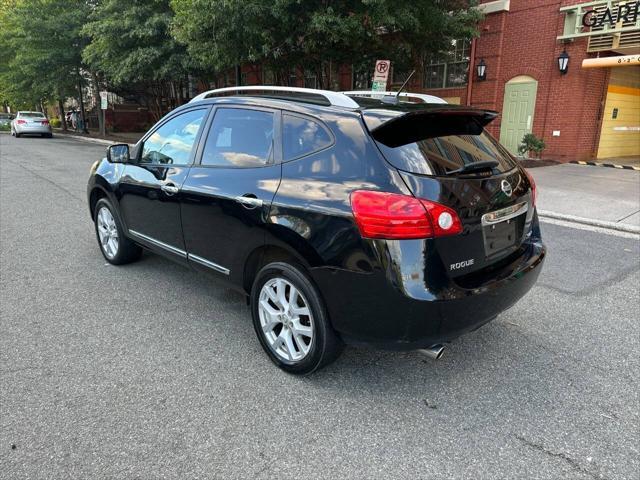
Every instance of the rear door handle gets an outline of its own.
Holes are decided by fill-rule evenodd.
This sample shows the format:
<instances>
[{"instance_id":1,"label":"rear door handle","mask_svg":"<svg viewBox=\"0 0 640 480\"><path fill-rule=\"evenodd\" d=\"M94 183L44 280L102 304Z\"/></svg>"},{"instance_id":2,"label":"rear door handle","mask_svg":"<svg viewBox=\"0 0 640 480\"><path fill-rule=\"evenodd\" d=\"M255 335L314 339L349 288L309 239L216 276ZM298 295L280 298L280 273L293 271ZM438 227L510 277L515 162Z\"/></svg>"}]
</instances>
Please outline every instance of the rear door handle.
<instances>
[{"instance_id":1,"label":"rear door handle","mask_svg":"<svg viewBox=\"0 0 640 480\"><path fill-rule=\"evenodd\" d=\"M235 197L235 199L238 203L242 204L245 208L252 209L263 206L263 201L257 198L251 194L247 194L249 195Z\"/></svg>"},{"instance_id":2,"label":"rear door handle","mask_svg":"<svg viewBox=\"0 0 640 480\"><path fill-rule=\"evenodd\" d=\"M161 190L165 192L166 194L170 196L175 194L179 192L179 188L174 184L169 182L169 183L164 184L161 186Z\"/></svg>"}]
</instances>

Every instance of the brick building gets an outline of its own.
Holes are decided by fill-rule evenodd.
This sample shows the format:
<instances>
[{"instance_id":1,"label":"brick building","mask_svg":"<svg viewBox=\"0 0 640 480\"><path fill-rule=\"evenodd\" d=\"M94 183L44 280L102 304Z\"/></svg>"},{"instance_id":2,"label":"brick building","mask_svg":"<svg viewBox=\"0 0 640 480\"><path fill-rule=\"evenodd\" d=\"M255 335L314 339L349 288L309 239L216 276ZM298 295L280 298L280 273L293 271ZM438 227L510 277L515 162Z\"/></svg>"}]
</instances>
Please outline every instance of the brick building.
<instances>
[{"instance_id":1,"label":"brick building","mask_svg":"<svg viewBox=\"0 0 640 480\"><path fill-rule=\"evenodd\" d=\"M563 161L635 156L640 157L640 60L635 57L635 66L592 68L581 68L584 59L640 54L640 18L638 1L595 1L583 2L571 0L500 0L481 2L487 16L480 27L480 37L470 43L468 56L471 75L466 76L462 85L451 88L428 88L423 91L444 97L451 101L500 111L501 115L488 129L514 152L525 133L532 132L546 142L545 157ZM565 51L569 57L567 73L560 73L559 58ZM477 65L482 59L486 65L486 80L480 81L477 75ZM425 76L435 76L428 63ZM583 29L583 22L595 26ZM423 79L423 87L432 86ZM589 36L590 31L603 33ZM419 82L411 88L420 88Z\"/></svg>"}]
</instances>

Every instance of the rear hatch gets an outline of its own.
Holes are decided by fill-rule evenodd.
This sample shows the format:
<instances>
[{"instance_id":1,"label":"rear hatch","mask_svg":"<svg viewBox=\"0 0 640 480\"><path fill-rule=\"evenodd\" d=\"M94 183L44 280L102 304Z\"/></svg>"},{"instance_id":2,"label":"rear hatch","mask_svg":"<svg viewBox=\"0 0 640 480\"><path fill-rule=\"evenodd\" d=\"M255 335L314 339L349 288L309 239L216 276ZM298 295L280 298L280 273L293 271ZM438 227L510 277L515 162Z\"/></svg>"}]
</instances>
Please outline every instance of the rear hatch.
<instances>
[{"instance_id":1,"label":"rear hatch","mask_svg":"<svg viewBox=\"0 0 640 480\"><path fill-rule=\"evenodd\" d=\"M455 210L464 226L461 234L434 238L434 244L450 277L458 277L485 269L490 270L517 255L530 232L534 198L528 177L506 150L483 129L496 116L495 112L445 105L424 106L420 105L372 109L363 111L364 120L385 159L398 169L407 186L417 198L439 203Z\"/></svg>"}]
</instances>

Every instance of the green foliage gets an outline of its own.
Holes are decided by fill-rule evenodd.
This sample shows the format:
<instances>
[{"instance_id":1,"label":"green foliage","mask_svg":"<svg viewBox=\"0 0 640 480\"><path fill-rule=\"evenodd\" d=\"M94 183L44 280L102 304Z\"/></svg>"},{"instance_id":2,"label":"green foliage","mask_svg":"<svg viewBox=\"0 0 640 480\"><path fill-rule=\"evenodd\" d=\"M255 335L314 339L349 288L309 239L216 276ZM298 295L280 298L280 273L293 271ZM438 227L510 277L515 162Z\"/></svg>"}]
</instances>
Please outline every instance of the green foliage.
<instances>
[{"instance_id":1,"label":"green foliage","mask_svg":"<svg viewBox=\"0 0 640 480\"><path fill-rule=\"evenodd\" d=\"M144 2L125 0L105 0L97 4L82 32L90 39L83 53L83 58L92 69L101 72L109 81L110 89L124 93L142 93L152 100L149 105L158 118L162 113L161 99L168 97L172 82L184 82L190 70L190 60L186 53L186 48L175 41L170 32L170 25L174 16L167 0L148 0ZM178 87L173 91L182 91Z\"/></svg>"},{"instance_id":2,"label":"green foliage","mask_svg":"<svg viewBox=\"0 0 640 480\"><path fill-rule=\"evenodd\" d=\"M82 78L91 79L91 85L106 84L110 90L131 98L137 98L158 117L167 109L166 99L180 103L189 77L196 78L202 73L217 74L243 63L263 64L275 72L280 83L284 82L292 68L308 69L326 88L324 70L342 64L372 64L375 58L388 58L400 70L419 64L428 54L448 50L453 39L475 36L480 13L473 8L474 0L146 0L0 0L0 102L27 108L77 95L78 81Z\"/></svg>"},{"instance_id":3,"label":"green foliage","mask_svg":"<svg viewBox=\"0 0 640 480\"><path fill-rule=\"evenodd\" d=\"M0 6L0 98L8 101L16 106L33 106L46 99L63 98L74 91L76 77L74 73L81 65L82 40L80 30L91 6L85 0L3 0Z\"/></svg>"},{"instance_id":4,"label":"green foliage","mask_svg":"<svg viewBox=\"0 0 640 480\"><path fill-rule=\"evenodd\" d=\"M0 131L10 131L11 128L9 124L0 124Z\"/></svg>"},{"instance_id":5,"label":"green foliage","mask_svg":"<svg viewBox=\"0 0 640 480\"><path fill-rule=\"evenodd\" d=\"M56 117L53 117L49 119L49 121L50 125L54 128L60 128L62 123L60 119Z\"/></svg>"},{"instance_id":6,"label":"green foliage","mask_svg":"<svg viewBox=\"0 0 640 480\"><path fill-rule=\"evenodd\" d=\"M268 2L261 0L170 0L175 13L173 31L176 38L186 44L191 55L205 68L211 71L221 71L245 62L262 62L277 70L296 66L317 70L323 61L331 60L340 63L357 63L365 57L390 59L400 67L414 65L422 60L426 54L446 50L452 39L472 37L476 32L476 25L481 16L478 10L469 7L470 1L454 0L444 2L437 0L296 0L275 0Z\"/></svg>"},{"instance_id":7,"label":"green foliage","mask_svg":"<svg viewBox=\"0 0 640 480\"><path fill-rule=\"evenodd\" d=\"M542 139L537 137L533 133L529 133L524 136L520 145L518 148L518 153L523 156L529 152L534 152L539 158L546 147L545 143Z\"/></svg>"},{"instance_id":8,"label":"green foliage","mask_svg":"<svg viewBox=\"0 0 640 480\"><path fill-rule=\"evenodd\" d=\"M189 62L183 47L177 44L170 35L169 28L173 15L167 0L150 0L143 2L133 2L129 0L105 0L98 5L83 30L91 41L86 47L83 55L88 64L105 74L115 86L129 83L162 81L186 75Z\"/></svg>"}]
</instances>

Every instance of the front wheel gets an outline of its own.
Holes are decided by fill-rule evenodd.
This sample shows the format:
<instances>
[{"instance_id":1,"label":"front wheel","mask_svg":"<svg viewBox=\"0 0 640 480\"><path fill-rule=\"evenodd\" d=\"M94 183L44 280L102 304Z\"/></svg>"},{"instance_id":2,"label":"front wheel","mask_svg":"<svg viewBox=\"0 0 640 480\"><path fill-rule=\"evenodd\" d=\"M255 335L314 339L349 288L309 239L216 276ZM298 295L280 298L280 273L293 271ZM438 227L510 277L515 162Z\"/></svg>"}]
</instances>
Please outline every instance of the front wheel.
<instances>
[{"instance_id":1,"label":"front wheel","mask_svg":"<svg viewBox=\"0 0 640 480\"><path fill-rule=\"evenodd\" d=\"M141 255L143 249L124 236L123 229L109 202L103 198L98 201L96 205L94 217L96 234L101 251L105 259L112 264L119 265L136 261Z\"/></svg>"},{"instance_id":2,"label":"front wheel","mask_svg":"<svg viewBox=\"0 0 640 480\"><path fill-rule=\"evenodd\" d=\"M317 289L302 270L289 264L277 262L266 265L258 274L251 291L251 305L254 327L263 348L272 361L280 368L289 373L301 375L309 374L334 361L341 353L343 344L331 326L321 297Z\"/></svg>"}]
</instances>

